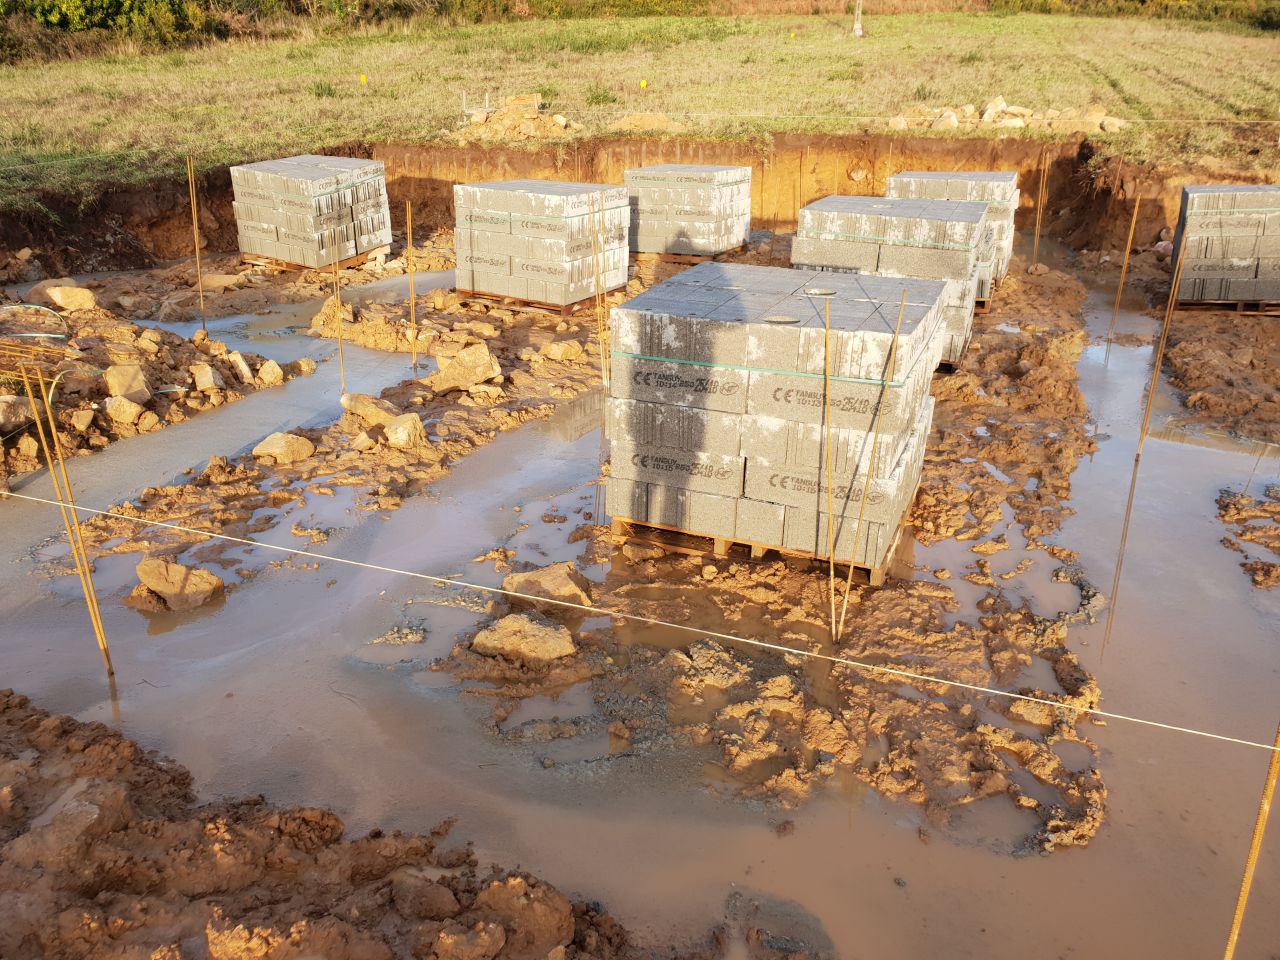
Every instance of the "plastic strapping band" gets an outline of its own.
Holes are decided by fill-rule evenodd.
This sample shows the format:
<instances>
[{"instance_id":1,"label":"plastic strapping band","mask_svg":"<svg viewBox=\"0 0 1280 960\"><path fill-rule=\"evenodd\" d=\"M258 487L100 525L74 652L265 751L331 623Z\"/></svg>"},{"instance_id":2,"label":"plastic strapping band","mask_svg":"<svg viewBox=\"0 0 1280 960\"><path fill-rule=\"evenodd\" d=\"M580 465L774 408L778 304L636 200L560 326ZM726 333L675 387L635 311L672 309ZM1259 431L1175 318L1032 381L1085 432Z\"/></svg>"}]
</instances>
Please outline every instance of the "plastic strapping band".
<instances>
[{"instance_id":1,"label":"plastic strapping band","mask_svg":"<svg viewBox=\"0 0 1280 960\"><path fill-rule=\"evenodd\" d=\"M722 369L748 373L755 373L824 379L824 374L781 369L760 368L736 365L646 355L614 350L611 356L662 363L670 363L712 369ZM838 382L855 383L898 388L904 387L911 374L909 373L905 379L886 382L883 378L866 378L831 375L828 379ZM916 363L924 356L923 352L917 359Z\"/></svg>"}]
</instances>

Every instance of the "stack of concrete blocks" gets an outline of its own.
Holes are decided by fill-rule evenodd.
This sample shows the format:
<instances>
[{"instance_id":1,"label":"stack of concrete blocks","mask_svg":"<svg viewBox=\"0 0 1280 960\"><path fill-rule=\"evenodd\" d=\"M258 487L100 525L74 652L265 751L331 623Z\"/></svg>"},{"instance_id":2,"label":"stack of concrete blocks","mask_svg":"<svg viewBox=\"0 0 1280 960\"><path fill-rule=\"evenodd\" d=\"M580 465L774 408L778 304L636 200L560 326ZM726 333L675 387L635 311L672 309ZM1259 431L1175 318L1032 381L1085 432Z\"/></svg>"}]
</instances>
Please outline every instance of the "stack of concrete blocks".
<instances>
[{"instance_id":1,"label":"stack of concrete blocks","mask_svg":"<svg viewBox=\"0 0 1280 960\"><path fill-rule=\"evenodd\" d=\"M326 266L386 247L392 241L384 165L381 161L313 155L307 155L230 167L240 252L313 268Z\"/></svg>"},{"instance_id":2,"label":"stack of concrete blocks","mask_svg":"<svg viewBox=\"0 0 1280 960\"><path fill-rule=\"evenodd\" d=\"M941 280L947 285L943 299L944 341L941 361L957 363L969 343L978 284L978 268L987 226L987 206L984 202L841 196L830 196L801 208L791 256L794 267L893 277Z\"/></svg>"},{"instance_id":3,"label":"stack of concrete blocks","mask_svg":"<svg viewBox=\"0 0 1280 960\"><path fill-rule=\"evenodd\" d=\"M988 297L992 286L997 285L1006 276L1011 259L1015 232L1014 221L1020 198L1016 173L991 171L938 172L908 171L889 177L886 186L886 198L931 199L986 202L988 227L991 233L991 246L989 278L980 278L978 297Z\"/></svg>"},{"instance_id":4,"label":"stack of concrete blocks","mask_svg":"<svg viewBox=\"0 0 1280 960\"><path fill-rule=\"evenodd\" d=\"M1280 185L1207 185L1183 187L1180 216L1175 236L1175 256L1182 259L1182 275L1177 297L1178 301L1280 301Z\"/></svg>"},{"instance_id":5,"label":"stack of concrete blocks","mask_svg":"<svg viewBox=\"0 0 1280 960\"><path fill-rule=\"evenodd\" d=\"M612 454L606 506L612 517L816 557L828 555L828 520L834 529L836 559L875 569L883 568L918 485L934 405L928 389L942 349L944 283L708 262L697 266L612 310L612 373L605 421ZM830 291L830 349L825 350L825 292ZM894 333L904 289L908 297L895 350ZM868 476L871 480L860 530L857 520ZM829 448L833 483L826 483ZM824 367L831 380L829 393L824 392Z\"/></svg>"},{"instance_id":6,"label":"stack of concrete blocks","mask_svg":"<svg viewBox=\"0 0 1280 960\"><path fill-rule=\"evenodd\" d=\"M741 247L749 241L751 213L751 166L660 164L625 171L624 177L631 205L631 225L630 248L633 252L648 253L711 256Z\"/></svg>"},{"instance_id":7,"label":"stack of concrete blocks","mask_svg":"<svg viewBox=\"0 0 1280 960\"><path fill-rule=\"evenodd\" d=\"M611 185L533 180L518 180L454 186L457 290L506 297L557 306L567 306L595 296L597 272L603 277L603 294L627 283L629 206L625 188Z\"/></svg>"}]
</instances>

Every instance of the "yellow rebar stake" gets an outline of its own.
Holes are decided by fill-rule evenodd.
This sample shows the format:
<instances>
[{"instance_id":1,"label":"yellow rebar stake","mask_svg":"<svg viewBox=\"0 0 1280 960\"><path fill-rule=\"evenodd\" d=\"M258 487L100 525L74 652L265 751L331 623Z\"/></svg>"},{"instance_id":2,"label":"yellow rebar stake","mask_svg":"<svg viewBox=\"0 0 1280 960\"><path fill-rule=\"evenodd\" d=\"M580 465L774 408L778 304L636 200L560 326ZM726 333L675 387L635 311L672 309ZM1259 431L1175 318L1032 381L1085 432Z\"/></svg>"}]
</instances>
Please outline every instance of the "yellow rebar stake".
<instances>
[{"instance_id":1,"label":"yellow rebar stake","mask_svg":"<svg viewBox=\"0 0 1280 960\"><path fill-rule=\"evenodd\" d=\"M900 302L900 307L890 348L887 373L881 384L880 396L873 421L873 438L868 467L864 480L864 486L855 528L855 537L862 537L866 505L868 501L872 475L875 466L880 438L880 419L889 386L893 381L896 371L896 357L901 326L905 310L906 289L904 289ZM858 540L855 538L846 578L836 636L837 640L843 633L851 593L853 574L853 564Z\"/></svg>"},{"instance_id":2,"label":"yellow rebar stake","mask_svg":"<svg viewBox=\"0 0 1280 960\"><path fill-rule=\"evenodd\" d=\"M105 665L109 681L113 681L114 671L93 583L91 571L65 466L48 397L45 394L43 376L39 369L22 366L20 373L28 396L42 451L45 458L68 538L68 543L82 588L91 625ZM49 431L53 436L52 442L46 434L40 407L36 402L35 395L39 388L42 404L49 418Z\"/></svg>"},{"instance_id":3,"label":"yellow rebar stake","mask_svg":"<svg viewBox=\"0 0 1280 960\"><path fill-rule=\"evenodd\" d=\"M1231 928L1224 954L1224 960L1233 960L1249 896L1258 858L1263 840L1280 769L1280 725L1277 725L1275 748L1271 755L1248 852Z\"/></svg>"},{"instance_id":4,"label":"yellow rebar stake","mask_svg":"<svg viewBox=\"0 0 1280 960\"><path fill-rule=\"evenodd\" d=\"M340 378L340 394L346 395L345 380L344 329L339 272L339 253L336 227L333 231L333 283L336 319L338 336L338 351Z\"/></svg>"},{"instance_id":5,"label":"yellow rebar stake","mask_svg":"<svg viewBox=\"0 0 1280 960\"><path fill-rule=\"evenodd\" d=\"M826 472L827 504L827 536L829 587L830 624L831 640L833 649L837 638L836 604L835 549L833 469L831 453L830 341L830 296L824 298L824 411L825 439L824 447Z\"/></svg>"},{"instance_id":6,"label":"yellow rebar stake","mask_svg":"<svg viewBox=\"0 0 1280 960\"><path fill-rule=\"evenodd\" d=\"M200 313L202 330L206 330L201 258L200 253L200 237L198 223L197 199L194 162L190 155L186 159L193 230L193 239Z\"/></svg>"},{"instance_id":7,"label":"yellow rebar stake","mask_svg":"<svg viewBox=\"0 0 1280 960\"><path fill-rule=\"evenodd\" d=\"M1111 344L1117 324L1120 306L1128 271L1141 201L1141 195L1136 195L1124 253L1121 271L1113 307L1112 315L1107 335L1107 347L1104 367L1108 363Z\"/></svg>"},{"instance_id":8,"label":"yellow rebar stake","mask_svg":"<svg viewBox=\"0 0 1280 960\"><path fill-rule=\"evenodd\" d=\"M1041 236L1043 212L1047 185L1048 169L1047 149L1042 147L1040 161L1039 184L1037 196L1037 205L1032 261L1033 266L1039 263L1038 256Z\"/></svg>"},{"instance_id":9,"label":"yellow rebar stake","mask_svg":"<svg viewBox=\"0 0 1280 960\"><path fill-rule=\"evenodd\" d=\"M417 336L415 278L413 237L412 226L412 210L411 201L406 198L406 259L409 281L410 336L412 360L412 366L415 370L418 364L417 349Z\"/></svg>"},{"instance_id":10,"label":"yellow rebar stake","mask_svg":"<svg viewBox=\"0 0 1280 960\"><path fill-rule=\"evenodd\" d=\"M1105 657L1112 631L1118 602L1122 571L1127 545L1127 541L1141 458L1157 393L1162 361L1173 316L1176 312L1178 291L1183 269L1183 260L1179 254L1175 264L1171 286L1162 325L1161 336L1157 345L1152 376L1148 389L1143 420L1140 429L1133 465L1112 587L1100 657Z\"/></svg>"}]
</instances>

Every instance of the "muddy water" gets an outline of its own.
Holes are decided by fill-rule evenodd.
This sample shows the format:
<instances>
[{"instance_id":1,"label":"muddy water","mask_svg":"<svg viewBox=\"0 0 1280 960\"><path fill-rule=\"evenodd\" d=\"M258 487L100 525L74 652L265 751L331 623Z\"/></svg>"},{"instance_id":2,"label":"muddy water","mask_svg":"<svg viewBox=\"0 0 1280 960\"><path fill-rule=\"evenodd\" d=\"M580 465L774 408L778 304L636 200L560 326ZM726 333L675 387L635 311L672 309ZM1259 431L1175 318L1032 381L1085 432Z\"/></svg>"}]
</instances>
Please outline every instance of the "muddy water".
<instances>
[{"instance_id":1,"label":"muddy water","mask_svg":"<svg viewBox=\"0 0 1280 960\"><path fill-rule=\"evenodd\" d=\"M699 936L721 918L803 938L819 955L892 957L1204 957L1221 949L1266 758L1262 752L1116 722L1093 731L1111 790L1109 822L1088 848L1017 860L1004 851L1034 825L1004 804L978 804L924 844L917 810L853 787L830 790L792 814L716 798L696 751L657 758L612 751L605 735L544 747L508 746L482 732L489 704L473 702L426 668L478 619L484 601L470 593L371 570L294 562L263 573L217 610L157 625L111 601L106 604L126 733L190 766L204 795L264 792L273 800L333 806L357 833L374 825L424 830L448 814L461 817L457 836L474 838L481 857L521 865L569 891L600 899L648 945ZM1213 503L1218 488L1274 477L1280 464L1257 460L1257 451L1164 429L1175 403L1165 395L1144 455L1113 638L1102 651L1102 625L1073 628L1070 642L1098 677L1108 709L1267 741L1276 719L1278 599L1253 589L1222 546ZM551 421L506 434L460 463L448 478L383 521L326 506L324 524L340 528L316 552L495 584L500 575L472 559L501 542L536 563L572 557L566 535L593 501L599 446L592 401L584 399ZM106 721L111 714L81 606L21 561L0 567L0 653L4 681L52 708ZM1152 349L1097 344L1081 360L1083 384L1104 441L1073 477L1075 515L1054 540L1079 551L1094 582L1109 588ZM76 475L82 502L99 506L216 453L234 453L283 420L323 418L336 403L332 384L279 415L249 405L337 375L328 363L314 376L107 451ZM1274 893L1280 880L1280 846L1272 842L1262 860L1240 957L1267 957L1280 937ZM5 559L16 560L57 524L14 502L6 503ZM1016 583L1045 614L1075 607L1075 591L1049 582L1043 560ZM333 346L280 334L278 317L247 323L260 353L273 336L284 354ZM554 701L530 703L512 722L582 712L581 693L570 690ZM371 385L400 377L404 359L348 352L348 373L367 360ZM945 543L915 550L915 563L958 571L973 555ZM393 646L366 643L406 619L425 625L424 644ZM1101 336L1110 320L1110 292L1096 289L1089 302L1090 331ZM127 571L104 569L104 590L126 591ZM1121 330L1149 331L1150 319L1128 310ZM1015 564L1021 545L992 557L995 573ZM774 827L781 818L795 820L794 833L779 838ZM189 441L179 430L219 426ZM565 515L566 523L544 523L543 513Z\"/></svg>"}]
</instances>

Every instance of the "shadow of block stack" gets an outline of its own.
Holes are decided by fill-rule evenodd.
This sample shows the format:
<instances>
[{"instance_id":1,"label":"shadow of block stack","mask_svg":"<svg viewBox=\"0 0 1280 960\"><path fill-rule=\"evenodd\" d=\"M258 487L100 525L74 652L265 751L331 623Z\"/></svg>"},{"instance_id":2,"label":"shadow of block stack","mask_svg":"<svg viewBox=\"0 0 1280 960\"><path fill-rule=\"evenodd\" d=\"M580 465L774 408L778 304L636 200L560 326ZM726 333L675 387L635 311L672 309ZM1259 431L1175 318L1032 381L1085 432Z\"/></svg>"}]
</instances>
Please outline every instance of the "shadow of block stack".
<instances>
[{"instance_id":1,"label":"shadow of block stack","mask_svg":"<svg viewBox=\"0 0 1280 960\"><path fill-rule=\"evenodd\" d=\"M942 303L944 328L941 361L954 364L959 361L970 339L978 280L978 268L988 221L985 202L901 199L852 196L830 196L802 208L791 254L792 264L798 268L894 277L942 280L946 285Z\"/></svg>"},{"instance_id":2,"label":"shadow of block stack","mask_svg":"<svg viewBox=\"0 0 1280 960\"><path fill-rule=\"evenodd\" d=\"M595 296L597 272L603 277L603 293L621 287L627 282L629 205L625 188L611 185L533 180L518 180L455 186L457 271L456 286L459 291L505 297L561 307L571 305Z\"/></svg>"},{"instance_id":3,"label":"shadow of block stack","mask_svg":"<svg viewBox=\"0 0 1280 960\"><path fill-rule=\"evenodd\" d=\"M934 404L928 390L943 345L942 282L840 274L709 262L701 264L613 309L611 316L613 359L606 422L612 462L606 505L613 517L801 554L827 555L829 517L835 529L835 559L875 569L885 566L903 517L917 489ZM908 294L889 381L890 353L904 288ZM830 350L825 348L824 303L818 288L830 292ZM829 421L824 387L824 356L830 367ZM832 478L830 511L826 475L829 431ZM871 477L864 509L863 488Z\"/></svg>"},{"instance_id":4,"label":"shadow of block stack","mask_svg":"<svg viewBox=\"0 0 1280 960\"><path fill-rule=\"evenodd\" d=\"M1280 185L1206 185L1183 187L1179 221L1175 235L1175 258L1182 258L1182 276L1177 298L1180 302L1248 301L1280 301Z\"/></svg>"},{"instance_id":5,"label":"shadow of block stack","mask_svg":"<svg viewBox=\"0 0 1280 960\"><path fill-rule=\"evenodd\" d=\"M392 239L384 167L381 161L313 155L281 159L230 167L240 251L245 255L313 268L326 266L362 255L386 251Z\"/></svg>"},{"instance_id":6,"label":"shadow of block stack","mask_svg":"<svg viewBox=\"0 0 1280 960\"><path fill-rule=\"evenodd\" d=\"M977 297L988 298L993 288L1006 276L1012 255L1015 229L1014 220L1020 197L1016 172L983 171L933 172L909 171L889 177L886 184L886 198L970 201L986 202L989 245L985 244L979 260Z\"/></svg>"},{"instance_id":7,"label":"shadow of block stack","mask_svg":"<svg viewBox=\"0 0 1280 960\"><path fill-rule=\"evenodd\" d=\"M624 178L631 205L630 250L640 253L712 256L743 246L749 240L751 212L751 168L747 166L660 164L625 171Z\"/></svg>"}]
</instances>

